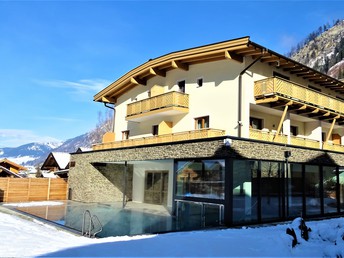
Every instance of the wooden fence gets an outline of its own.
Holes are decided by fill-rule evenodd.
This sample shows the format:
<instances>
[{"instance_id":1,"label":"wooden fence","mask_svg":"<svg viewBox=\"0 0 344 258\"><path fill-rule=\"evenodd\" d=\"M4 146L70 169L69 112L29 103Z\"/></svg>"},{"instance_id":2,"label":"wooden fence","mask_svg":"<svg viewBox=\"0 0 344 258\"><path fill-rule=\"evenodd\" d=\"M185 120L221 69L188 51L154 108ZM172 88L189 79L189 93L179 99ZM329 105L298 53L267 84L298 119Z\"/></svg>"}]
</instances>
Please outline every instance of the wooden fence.
<instances>
[{"instance_id":1,"label":"wooden fence","mask_svg":"<svg viewBox=\"0 0 344 258\"><path fill-rule=\"evenodd\" d=\"M56 200L66 200L68 195L68 184L66 180L61 178L54 179L50 178L11 178L0 178L0 202L18 202L33 201Z\"/></svg>"}]
</instances>

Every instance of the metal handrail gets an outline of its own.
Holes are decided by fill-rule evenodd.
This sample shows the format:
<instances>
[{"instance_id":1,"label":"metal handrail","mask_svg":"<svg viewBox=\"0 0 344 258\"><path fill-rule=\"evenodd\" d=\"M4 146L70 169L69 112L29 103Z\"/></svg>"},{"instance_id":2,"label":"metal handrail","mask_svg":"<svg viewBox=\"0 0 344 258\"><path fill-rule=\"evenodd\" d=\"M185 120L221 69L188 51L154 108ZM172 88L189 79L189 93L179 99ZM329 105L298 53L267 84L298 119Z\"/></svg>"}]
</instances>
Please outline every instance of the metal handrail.
<instances>
[{"instance_id":1,"label":"metal handrail","mask_svg":"<svg viewBox=\"0 0 344 258\"><path fill-rule=\"evenodd\" d=\"M83 216L82 231L82 235L90 238L94 238L96 235L96 234L100 233L103 229L102 225L100 221L96 215L94 215L92 216L90 211L89 210L85 210ZM96 231L94 231L95 228L95 221L98 223L99 227L100 228ZM88 222L88 229L86 229L86 222ZM92 233L93 230L94 232ZM86 220L87 219L89 220Z\"/></svg>"}]
</instances>

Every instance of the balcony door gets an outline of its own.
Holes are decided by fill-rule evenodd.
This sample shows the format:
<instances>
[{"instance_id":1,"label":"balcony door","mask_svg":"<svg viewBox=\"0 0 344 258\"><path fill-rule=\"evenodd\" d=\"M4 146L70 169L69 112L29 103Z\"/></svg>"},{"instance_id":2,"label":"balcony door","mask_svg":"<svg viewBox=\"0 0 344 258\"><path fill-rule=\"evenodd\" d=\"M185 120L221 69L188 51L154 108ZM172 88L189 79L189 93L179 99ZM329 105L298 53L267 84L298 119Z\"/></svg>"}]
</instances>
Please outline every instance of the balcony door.
<instances>
[{"instance_id":1,"label":"balcony door","mask_svg":"<svg viewBox=\"0 0 344 258\"><path fill-rule=\"evenodd\" d=\"M166 170L157 170L151 171L151 170L145 172L145 181L144 198L144 202L147 203L162 205L167 205L168 185L168 171Z\"/></svg>"}]
</instances>

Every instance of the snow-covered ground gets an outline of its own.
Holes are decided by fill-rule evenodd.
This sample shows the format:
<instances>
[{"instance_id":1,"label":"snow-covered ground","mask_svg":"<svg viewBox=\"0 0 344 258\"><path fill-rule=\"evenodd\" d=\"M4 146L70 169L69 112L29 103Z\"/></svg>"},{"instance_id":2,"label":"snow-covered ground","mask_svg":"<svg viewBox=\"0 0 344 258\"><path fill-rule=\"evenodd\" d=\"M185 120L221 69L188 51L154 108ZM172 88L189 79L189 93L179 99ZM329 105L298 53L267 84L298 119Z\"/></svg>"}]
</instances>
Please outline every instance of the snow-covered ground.
<instances>
[{"instance_id":1,"label":"snow-covered ground","mask_svg":"<svg viewBox=\"0 0 344 258\"><path fill-rule=\"evenodd\" d=\"M308 242L300 237L300 231L298 227L300 219L295 219L292 223L260 227L202 231L185 232L129 237L112 237L100 239L91 239L75 235L52 226L26 217L1 207L0 212L0 236L1 242L0 257L32 257L36 256L65 257L141 257L145 256L166 257L268 257L344 257L344 218L340 218L318 221L306 221L307 226L311 228ZM287 227L294 228L299 243L292 249L292 237L286 234Z\"/></svg>"}]
</instances>

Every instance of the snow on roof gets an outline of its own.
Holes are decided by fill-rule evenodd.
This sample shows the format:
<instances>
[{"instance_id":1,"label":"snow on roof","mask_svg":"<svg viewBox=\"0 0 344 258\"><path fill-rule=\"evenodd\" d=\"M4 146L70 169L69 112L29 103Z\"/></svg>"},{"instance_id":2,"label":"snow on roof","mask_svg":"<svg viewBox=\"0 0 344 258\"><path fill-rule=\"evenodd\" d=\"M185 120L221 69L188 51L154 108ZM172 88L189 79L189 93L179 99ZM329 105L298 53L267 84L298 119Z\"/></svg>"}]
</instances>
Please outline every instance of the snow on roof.
<instances>
[{"instance_id":1,"label":"snow on roof","mask_svg":"<svg viewBox=\"0 0 344 258\"><path fill-rule=\"evenodd\" d=\"M22 176L14 172L13 172L6 168L0 165L0 171L3 171L10 175L14 176L15 177L22 178Z\"/></svg>"},{"instance_id":2,"label":"snow on roof","mask_svg":"<svg viewBox=\"0 0 344 258\"><path fill-rule=\"evenodd\" d=\"M69 153L59 152L53 152L51 153L56 161L56 162L60 168L60 169L64 169L67 168L70 161L70 155Z\"/></svg>"}]
</instances>

